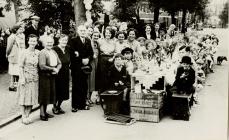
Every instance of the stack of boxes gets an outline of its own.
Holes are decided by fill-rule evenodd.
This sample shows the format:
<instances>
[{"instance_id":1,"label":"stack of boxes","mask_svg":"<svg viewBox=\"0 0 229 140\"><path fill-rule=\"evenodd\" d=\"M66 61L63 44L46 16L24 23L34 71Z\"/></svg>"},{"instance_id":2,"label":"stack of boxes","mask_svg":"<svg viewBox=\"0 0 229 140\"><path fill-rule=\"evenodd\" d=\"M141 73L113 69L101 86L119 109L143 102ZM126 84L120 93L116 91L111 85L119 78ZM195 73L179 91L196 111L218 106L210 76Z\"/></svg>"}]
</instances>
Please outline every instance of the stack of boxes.
<instances>
[{"instance_id":1,"label":"stack of boxes","mask_svg":"<svg viewBox=\"0 0 229 140\"><path fill-rule=\"evenodd\" d=\"M159 122L163 115L163 108L165 92L163 84L164 84L164 80L163 82L156 82L156 85L152 85L150 88L151 89L143 89L145 88L141 86L141 89L137 89L133 90L132 91L130 95L130 113L131 117L136 119L137 120L142 121L155 122ZM133 84L134 86L138 86L140 84ZM158 80L164 79L163 78L159 78ZM134 82L134 81L137 82L135 80L131 80ZM163 87L162 88L158 88L159 87ZM156 87L158 87L157 88L153 88Z\"/></svg>"}]
</instances>

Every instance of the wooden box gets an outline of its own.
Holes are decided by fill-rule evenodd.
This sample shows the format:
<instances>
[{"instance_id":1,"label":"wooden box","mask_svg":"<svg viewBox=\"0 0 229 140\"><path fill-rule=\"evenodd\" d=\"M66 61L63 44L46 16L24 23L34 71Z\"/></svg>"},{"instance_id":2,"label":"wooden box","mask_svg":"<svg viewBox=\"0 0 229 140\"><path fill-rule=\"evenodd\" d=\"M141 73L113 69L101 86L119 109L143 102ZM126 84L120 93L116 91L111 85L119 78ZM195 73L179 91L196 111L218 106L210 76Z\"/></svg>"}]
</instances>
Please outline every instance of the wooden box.
<instances>
[{"instance_id":1,"label":"wooden box","mask_svg":"<svg viewBox=\"0 0 229 140\"><path fill-rule=\"evenodd\" d=\"M158 123L162 117L163 114L162 109L147 108L139 107L131 107L131 114L130 112L131 117L137 119L135 120L141 121L154 122Z\"/></svg>"},{"instance_id":2,"label":"wooden box","mask_svg":"<svg viewBox=\"0 0 229 140\"><path fill-rule=\"evenodd\" d=\"M110 91L106 91L100 94L101 101L101 105L104 111L104 114L107 115L115 113L120 113L120 108L123 95L123 91L117 91L117 93L112 94L108 92Z\"/></svg>"}]
</instances>

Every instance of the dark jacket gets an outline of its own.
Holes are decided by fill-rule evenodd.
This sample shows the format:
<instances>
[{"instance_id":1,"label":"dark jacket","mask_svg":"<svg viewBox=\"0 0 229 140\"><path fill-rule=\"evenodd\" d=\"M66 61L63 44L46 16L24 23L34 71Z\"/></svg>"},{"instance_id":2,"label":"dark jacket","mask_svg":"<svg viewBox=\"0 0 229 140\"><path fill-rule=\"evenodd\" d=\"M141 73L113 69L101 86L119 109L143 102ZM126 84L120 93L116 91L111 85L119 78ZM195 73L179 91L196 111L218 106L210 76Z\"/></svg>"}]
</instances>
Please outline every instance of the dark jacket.
<instances>
[{"instance_id":1,"label":"dark jacket","mask_svg":"<svg viewBox=\"0 0 229 140\"><path fill-rule=\"evenodd\" d=\"M112 65L110 68L108 73L109 77L109 88L115 90L122 90L126 88L129 88L130 86L130 76L129 76L127 71L125 67L122 67L121 71L118 71L115 66L116 65ZM125 85L120 85L120 84L117 86L115 86L115 83L119 83L119 81L123 82L124 84Z\"/></svg>"},{"instance_id":2,"label":"dark jacket","mask_svg":"<svg viewBox=\"0 0 229 140\"><path fill-rule=\"evenodd\" d=\"M175 79L174 86L176 86L178 90L179 91L183 91L190 92L191 89L192 91L193 85L195 82L195 73L194 69L190 67L190 69L188 70L184 70L184 68L182 67L178 67L177 72ZM182 74L185 74L186 76L182 78L181 79Z\"/></svg>"},{"instance_id":3,"label":"dark jacket","mask_svg":"<svg viewBox=\"0 0 229 140\"><path fill-rule=\"evenodd\" d=\"M91 44L91 42L89 38L85 38L85 43L82 43L82 42L79 36L73 38L69 41L70 51L70 67L74 73L74 70L78 70L83 66L82 61L82 59L89 58L90 61L92 61L93 57L93 50ZM79 55L79 56L76 55L77 51ZM90 62L89 63L90 65Z\"/></svg>"}]
</instances>

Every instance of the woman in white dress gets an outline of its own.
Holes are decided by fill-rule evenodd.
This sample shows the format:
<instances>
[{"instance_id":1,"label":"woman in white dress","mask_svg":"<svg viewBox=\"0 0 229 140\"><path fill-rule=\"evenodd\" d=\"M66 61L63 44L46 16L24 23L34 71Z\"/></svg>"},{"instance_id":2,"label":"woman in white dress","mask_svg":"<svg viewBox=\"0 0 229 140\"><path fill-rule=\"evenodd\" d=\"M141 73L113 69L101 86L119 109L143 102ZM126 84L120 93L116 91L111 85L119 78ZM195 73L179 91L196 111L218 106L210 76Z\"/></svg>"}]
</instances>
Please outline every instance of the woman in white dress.
<instances>
[{"instance_id":1,"label":"woman in white dress","mask_svg":"<svg viewBox=\"0 0 229 140\"><path fill-rule=\"evenodd\" d=\"M17 89L17 84L19 77L19 67L18 62L21 55L21 53L25 48L25 36L23 32L24 32L24 25L22 24L16 24L12 29L12 33L8 38L7 42L6 57L8 58L9 64L9 68L8 72L11 76L10 85L9 90L12 91L16 91Z\"/></svg>"}]
</instances>

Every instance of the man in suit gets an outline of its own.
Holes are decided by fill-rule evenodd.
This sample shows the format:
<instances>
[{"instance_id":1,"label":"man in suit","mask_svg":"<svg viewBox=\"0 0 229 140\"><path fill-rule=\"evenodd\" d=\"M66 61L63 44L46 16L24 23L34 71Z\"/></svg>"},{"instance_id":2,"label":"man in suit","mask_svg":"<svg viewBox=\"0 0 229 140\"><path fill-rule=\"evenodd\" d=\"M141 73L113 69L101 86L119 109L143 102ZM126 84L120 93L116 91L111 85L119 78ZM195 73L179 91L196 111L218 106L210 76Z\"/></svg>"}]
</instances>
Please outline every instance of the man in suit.
<instances>
[{"instance_id":1,"label":"man in suit","mask_svg":"<svg viewBox=\"0 0 229 140\"><path fill-rule=\"evenodd\" d=\"M90 62L93 58L93 52L90 39L88 38L86 38L86 27L82 25L81 24L78 28L78 36L71 39L69 43L70 49L70 58L71 66L70 64L72 79L72 112L77 112L78 109L83 110L89 110L89 106L86 105L87 94L88 90L88 85L87 81L88 77L88 74L83 71L82 67L85 66L89 66Z\"/></svg>"}]
</instances>

